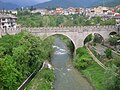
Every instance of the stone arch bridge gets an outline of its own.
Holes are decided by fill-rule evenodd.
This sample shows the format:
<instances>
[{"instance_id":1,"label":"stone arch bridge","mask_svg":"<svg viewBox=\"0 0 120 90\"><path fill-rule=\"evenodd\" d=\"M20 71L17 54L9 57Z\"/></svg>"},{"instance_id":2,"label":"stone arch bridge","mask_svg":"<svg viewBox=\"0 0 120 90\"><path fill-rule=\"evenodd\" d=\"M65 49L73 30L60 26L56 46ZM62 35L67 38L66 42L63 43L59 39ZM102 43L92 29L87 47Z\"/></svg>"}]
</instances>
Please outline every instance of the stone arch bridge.
<instances>
[{"instance_id":1,"label":"stone arch bridge","mask_svg":"<svg viewBox=\"0 0 120 90\"><path fill-rule=\"evenodd\" d=\"M82 47L84 45L84 41L86 37L90 34L98 33L99 34L105 39L103 40L107 40L109 38L109 34L112 32L117 32L117 27L115 26L82 26L80 27L49 27L33 28L24 28L8 29L0 29L0 36L2 36L8 34L13 35L11 34L16 34L22 31L26 31L25 30L30 32L31 33L36 36L44 36L46 38L53 35L59 34L67 36L70 40L71 38L71 40L75 46L75 49L79 47Z\"/></svg>"}]
</instances>

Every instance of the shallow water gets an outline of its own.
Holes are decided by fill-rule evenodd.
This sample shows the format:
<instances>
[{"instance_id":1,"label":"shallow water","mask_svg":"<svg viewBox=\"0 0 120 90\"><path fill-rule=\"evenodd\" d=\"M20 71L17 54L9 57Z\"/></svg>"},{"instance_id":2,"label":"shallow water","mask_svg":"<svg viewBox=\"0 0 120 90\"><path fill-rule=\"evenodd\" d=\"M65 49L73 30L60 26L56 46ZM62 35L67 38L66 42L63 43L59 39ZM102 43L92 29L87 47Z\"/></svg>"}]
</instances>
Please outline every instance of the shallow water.
<instances>
[{"instance_id":1,"label":"shallow water","mask_svg":"<svg viewBox=\"0 0 120 90\"><path fill-rule=\"evenodd\" d=\"M58 38L57 37L54 43L53 48L55 49L53 54L52 57L52 63L55 69L55 73L56 77L54 84L54 90L93 90L92 86L91 86L85 78L83 78L81 74L75 69L74 68L72 65L71 61L71 57L70 52L65 44Z\"/></svg>"}]
</instances>

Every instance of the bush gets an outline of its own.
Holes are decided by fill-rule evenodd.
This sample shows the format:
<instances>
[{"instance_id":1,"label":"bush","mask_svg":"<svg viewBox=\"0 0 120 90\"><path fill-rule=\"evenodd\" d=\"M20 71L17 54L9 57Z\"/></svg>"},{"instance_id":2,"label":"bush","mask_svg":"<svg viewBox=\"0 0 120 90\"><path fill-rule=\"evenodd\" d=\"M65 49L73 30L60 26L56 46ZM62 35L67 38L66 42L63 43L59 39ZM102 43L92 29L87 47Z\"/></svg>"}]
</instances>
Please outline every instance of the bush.
<instances>
[{"instance_id":1,"label":"bush","mask_svg":"<svg viewBox=\"0 0 120 90\"><path fill-rule=\"evenodd\" d=\"M84 48L78 48L76 52L78 52L75 54L77 54L75 59L74 62L75 67L80 70L81 69L85 69L92 63L92 59L90 55L86 52L89 52Z\"/></svg>"},{"instance_id":2,"label":"bush","mask_svg":"<svg viewBox=\"0 0 120 90\"><path fill-rule=\"evenodd\" d=\"M52 82L54 80L54 76L53 72L48 69L44 69L44 72L41 74L43 78L50 82Z\"/></svg>"},{"instance_id":3,"label":"bush","mask_svg":"<svg viewBox=\"0 0 120 90\"><path fill-rule=\"evenodd\" d=\"M111 36L109 39L110 45L116 46L117 44L117 40L120 38L116 36Z\"/></svg>"},{"instance_id":4,"label":"bush","mask_svg":"<svg viewBox=\"0 0 120 90\"><path fill-rule=\"evenodd\" d=\"M115 88L118 88L116 86L120 85L120 84L116 82L119 82L117 80L118 74L116 73L117 69L118 68L114 65L111 66L113 67L108 67L106 71L105 72L105 82L104 83L106 90L120 90Z\"/></svg>"},{"instance_id":5,"label":"bush","mask_svg":"<svg viewBox=\"0 0 120 90\"><path fill-rule=\"evenodd\" d=\"M112 50L109 48L108 47L105 51L106 57L110 59L112 58Z\"/></svg>"},{"instance_id":6,"label":"bush","mask_svg":"<svg viewBox=\"0 0 120 90\"><path fill-rule=\"evenodd\" d=\"M76 51L76 55L83 56L81 55L88 54L88 51L84 48L78 48Z\"/></svg>"}]
</instances>

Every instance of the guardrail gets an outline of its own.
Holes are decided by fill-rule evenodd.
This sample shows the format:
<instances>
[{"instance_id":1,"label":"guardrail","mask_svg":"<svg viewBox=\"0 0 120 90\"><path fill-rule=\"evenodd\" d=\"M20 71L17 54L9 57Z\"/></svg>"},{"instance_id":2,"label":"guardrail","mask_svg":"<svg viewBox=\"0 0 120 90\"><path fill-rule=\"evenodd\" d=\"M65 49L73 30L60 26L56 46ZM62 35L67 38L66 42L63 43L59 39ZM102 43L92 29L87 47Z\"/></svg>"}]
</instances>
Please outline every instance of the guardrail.
<instances>
[{"instance_id":1,"label":"guardrail","mask_svg":"<svg viewBox=\"0 0 120 90\"><path fill-rule=\"evenodd\" d=\"M87 45L87 43L85 46L89 53L92 57L94 61L98 64L104 69L106 70L107 68L104 64L99 61L90 50Z\"/></svg>"},{"instance_id":2,"label":"guardrail","mask_svg":"<svg viewBox=\"0 0 120 90\"><path fill-rule=\"evenodd\" d=\"M49 64L47 60L43 62L42 66L40 65L28 78L19 86L17 90L24 90L25 88L28 84L34 77L37 73L38 71L41 72L39 71L44 70L42 69L47 67L45 66ZM47 68L52 69L54 68L48 66Z\"/></svg>"},{"instance_id":3,"label":"guardrail","mask_svg":"<svg viewBox=\"0 0 120 90\"><path fill-rule=\"evenodd\" d=\"M43 64L42 67L40 66L27 78L18 88L17 90L24 90L25 88L28 84L34 77L37 73L37 72L43 68Z\"/></svg>"}]
</instances>

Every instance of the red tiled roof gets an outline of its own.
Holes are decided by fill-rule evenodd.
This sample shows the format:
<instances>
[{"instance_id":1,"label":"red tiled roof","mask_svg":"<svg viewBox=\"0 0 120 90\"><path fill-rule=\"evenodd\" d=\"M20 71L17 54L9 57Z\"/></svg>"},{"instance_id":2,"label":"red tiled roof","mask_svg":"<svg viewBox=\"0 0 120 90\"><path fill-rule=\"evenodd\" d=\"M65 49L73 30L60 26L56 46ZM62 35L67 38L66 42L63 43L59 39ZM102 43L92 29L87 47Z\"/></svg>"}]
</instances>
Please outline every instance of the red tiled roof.
<instances>
[{"instance_id":1,"label":"red tiled roof","mask_svg":"<svg viewBox=\"0 0 120 90\"><path fill-rule=\"evenodd\" d=\"M120 16L120 14L115 14L115 16Z\"/></svg>"}]
</instances>

